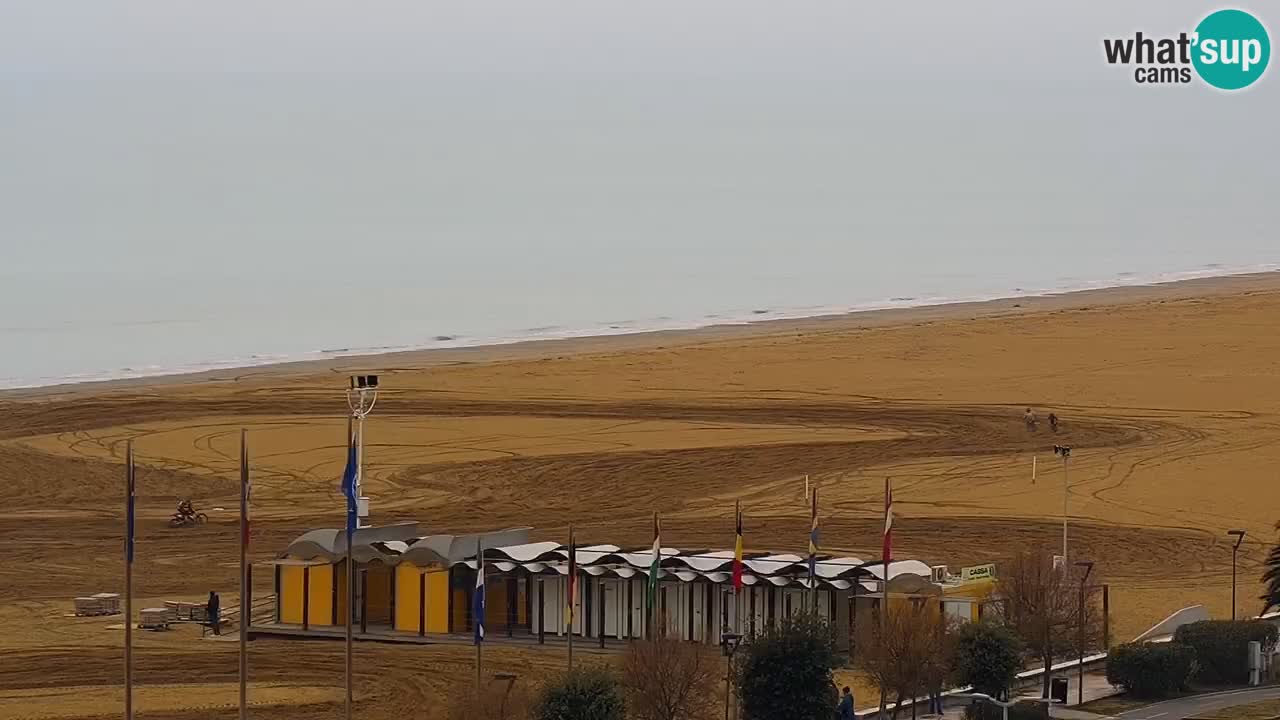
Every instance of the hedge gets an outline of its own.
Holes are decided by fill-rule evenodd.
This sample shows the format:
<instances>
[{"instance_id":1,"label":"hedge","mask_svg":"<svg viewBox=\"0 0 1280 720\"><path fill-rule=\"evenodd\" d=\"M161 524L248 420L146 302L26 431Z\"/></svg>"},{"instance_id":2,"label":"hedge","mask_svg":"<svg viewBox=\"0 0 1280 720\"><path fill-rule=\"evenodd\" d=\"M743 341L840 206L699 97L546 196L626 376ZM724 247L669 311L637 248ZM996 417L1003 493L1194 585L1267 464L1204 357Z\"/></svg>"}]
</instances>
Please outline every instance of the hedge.
<instances>
[{"instance_id":1,"label":"hedge","mask_svg":"<svg viewBox=\"0 0 1280 720\"><path fill-rule=\"evenodd\" d=\"M1126 692L1141 698L1162 698L1180 690L1186 689L1195 667L1195 654L1190 646L1177 643L1130 643L1114 647L1109 651L1106 666L1106 676L1109 683L1123 688Z\"/></svg>"},{"instance_id":2,"label":"hedge","mask_svg":"<svg viewBox=\"0 0 1280 720\"><path fill-rule=\"evenodd\" d=\"M1267 621L1225 621L1202 621L1180 626L1175 633L1174 642L1188 646L1194 651L1197 668L1194 677L1198 682L1214 685L1246 684L1249 678L1248 661L1248 643L1252 641L1261 642L1264 654L1269 653L1277 644L1278 628Z\"/></svg>"}]
</instances>

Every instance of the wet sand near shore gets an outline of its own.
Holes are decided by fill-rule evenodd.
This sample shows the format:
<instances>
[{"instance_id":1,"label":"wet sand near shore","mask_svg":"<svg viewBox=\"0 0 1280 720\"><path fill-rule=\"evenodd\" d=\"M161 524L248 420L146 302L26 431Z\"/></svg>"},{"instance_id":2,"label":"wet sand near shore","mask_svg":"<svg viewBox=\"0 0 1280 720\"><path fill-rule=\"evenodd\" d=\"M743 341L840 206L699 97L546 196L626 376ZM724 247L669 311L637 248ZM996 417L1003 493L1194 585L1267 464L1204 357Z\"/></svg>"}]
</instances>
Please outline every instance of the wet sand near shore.
<instances>
[{"instance_id":1,"label":"wet sand near shore","mask_svg":"<svg viewBox=\"0 0 1280 720\"><path fill-rule=\"evenodd\" d=\"M1241 555L1241 610L1257 611L1259 565L1280 517L1280 277L1259 275L975 304L678 332L384 356L0 394L0 477L15 500L0 510L0 539L16 551L0 569L0 717L22 692L56 718L107 716L69 706L67 688L103 688L121 681L120 637L107 620L65 618L73 596L120 589L122 441L134 437L142 467L136 594L153 599L199 598L216 588L232 603L236 566L235 467L240 427L249 429L254 463L255 559L268 559L305 528L339 526L345 377L352 372L380 372L385 389L368 426L368 485L375 521L418 519L431 533L531 524L538 539L559 539L572 521L582 541L646 545L652 511L664 513L664 542L675 547L731 547L733 502L743 502L748 549L800 551L808 537L803 475L820 486L824 549L872 558L878 553L883 478L894 477L897 553L952 567L996 561L1021 546L1060 544L1064 478L1052 445L1073 445L1068 502L1072 558L1092 559L1112 589L1113 638L1127 640L1182 606L1203 602L1217 616L1229 616L1231 551L1224 530L1241 526L1251 533ZM368 717L443 717L442 693L473 681L470 648L362 645L357 648L360 702ZM236 677L235 646L183 631L139 637L138 680L145 685L198 682L189 709L166 698L140 717L233 717L218 695ZM274 683L258 717L331 717L337 706L321 690L342 684L342 644L259 640L251 646L255 682ZM484 653L492 671L517 670L530 682L564 663L555 653L495 646ZM164 520L182 495L211 513L209 526L170 530ZM1020 418L1027 406L1062 417L1061 431L1028 433Z\"/></svg>"}]
</instances>

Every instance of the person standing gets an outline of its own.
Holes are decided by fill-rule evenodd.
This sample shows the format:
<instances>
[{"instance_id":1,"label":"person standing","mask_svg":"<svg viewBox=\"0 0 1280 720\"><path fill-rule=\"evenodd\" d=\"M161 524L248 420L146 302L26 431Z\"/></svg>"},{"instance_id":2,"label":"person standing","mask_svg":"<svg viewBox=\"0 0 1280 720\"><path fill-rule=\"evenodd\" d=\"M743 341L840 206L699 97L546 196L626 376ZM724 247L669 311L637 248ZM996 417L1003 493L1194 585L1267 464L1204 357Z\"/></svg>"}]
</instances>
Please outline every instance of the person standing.
<instances>
[{"instance_id":1,"label":"person standing","mask_svg":"<svg viewBox=\"0 0 1280 720\"><path fill-rule=\"evenodd\" d=\"M839 720L856 720L856 716L854 710L854 700L850 686L844 686L843 693L838 708L838 716Z\"/></svg>"},{"instance_id":2,"label":"person standing","mask_svg":"<svg viewBox=\"0 0 1280 720\"><path fill-rule=\"evenodd\" d=\"M206 607L207 613L207 619L214 635L220 635L220 598L216 592L210 591Z\"/></svg>"}]
</instances>

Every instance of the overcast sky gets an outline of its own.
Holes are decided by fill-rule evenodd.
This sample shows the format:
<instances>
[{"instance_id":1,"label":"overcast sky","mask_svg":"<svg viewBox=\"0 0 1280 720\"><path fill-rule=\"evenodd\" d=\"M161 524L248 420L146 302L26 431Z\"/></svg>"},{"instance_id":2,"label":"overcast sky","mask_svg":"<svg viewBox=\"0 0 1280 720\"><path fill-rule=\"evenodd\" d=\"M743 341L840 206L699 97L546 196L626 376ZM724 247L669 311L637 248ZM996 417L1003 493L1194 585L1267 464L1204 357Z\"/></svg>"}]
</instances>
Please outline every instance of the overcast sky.
<instances>
[{"instance_id":1,"label":"overcast sky","mask_svg":"<svg viewBox=\"0 0 1280 720\"><path fill-rule=\"evenodd\" d=\"M1128 70L1103 64L1102 37L1187 31L1214 6L1201 3L831 2L724 0L360 2L321 0L0 0L0 233L6 272L140 268L163 270L236 268L248 253L267 266L340 264L353 251L414 263L495 264L512 272L571 261L648 263L656 251L699 259L750 251L785 263L789 241L820 251L860 237L868 246L920 243L943 232L955 243L996 241L1017 249L1028 237L1109 247L1128 241L1179 252L1217 235L1229 255L1232 239L1275 230L1277 70L1250 91L1228 96L1201 86L1140 87Z\"/></svg>"}]
</instances>

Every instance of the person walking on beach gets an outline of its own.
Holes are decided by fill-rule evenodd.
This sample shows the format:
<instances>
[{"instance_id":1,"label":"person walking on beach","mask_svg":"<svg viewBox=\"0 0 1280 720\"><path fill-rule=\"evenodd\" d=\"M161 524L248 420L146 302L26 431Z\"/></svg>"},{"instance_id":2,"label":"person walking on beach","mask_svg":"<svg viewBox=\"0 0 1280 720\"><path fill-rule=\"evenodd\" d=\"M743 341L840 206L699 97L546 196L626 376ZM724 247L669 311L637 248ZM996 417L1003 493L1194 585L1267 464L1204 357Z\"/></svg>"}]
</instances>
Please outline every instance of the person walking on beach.
<instances>
[{"instance_id":1,"label":"person walking on beach","mask_svg":"<svg viewBox=\"0 0 1280 720\"><path fill-rule=\"evenodd\" d=\"M214 635L220 635L220 598L216 592L210 591L206 609L207 611L207 619Z\"/></svg>"},{"instance_id":2,"label":"person walking on beach","mask_svg":"<svg viewBox=\"0 0 1280 720\"><path fill-rule=\"evenodd\" d=\"M1031 432L1035 432L1037 428L1037 419L1035 414L1032 409L1028 406L1023 418L1028 431Z\"/></svg>"},{"instance_id":3,"label":"person walking on beach","mask_svg":"<svg viewBox=\"0 0 1280 720\"><path fill-rule=\"evenodd\" d=\"M839 720L856 720L856 716L854 710L854 700L850 686L844 686L843 693L838 708L838 716Z\"/></svg>"},{"instance_id":4,"label":"person walking on beach","mask_svg":"<svg viewBox=\"0 0 1280 720\"><path fill-rule=\"evenodd\" d=\"M1058 430L1058 418L1055 413L1049 413L1048 419L1052 432L1056 433Z\"/></svg>"}]
</instances>

